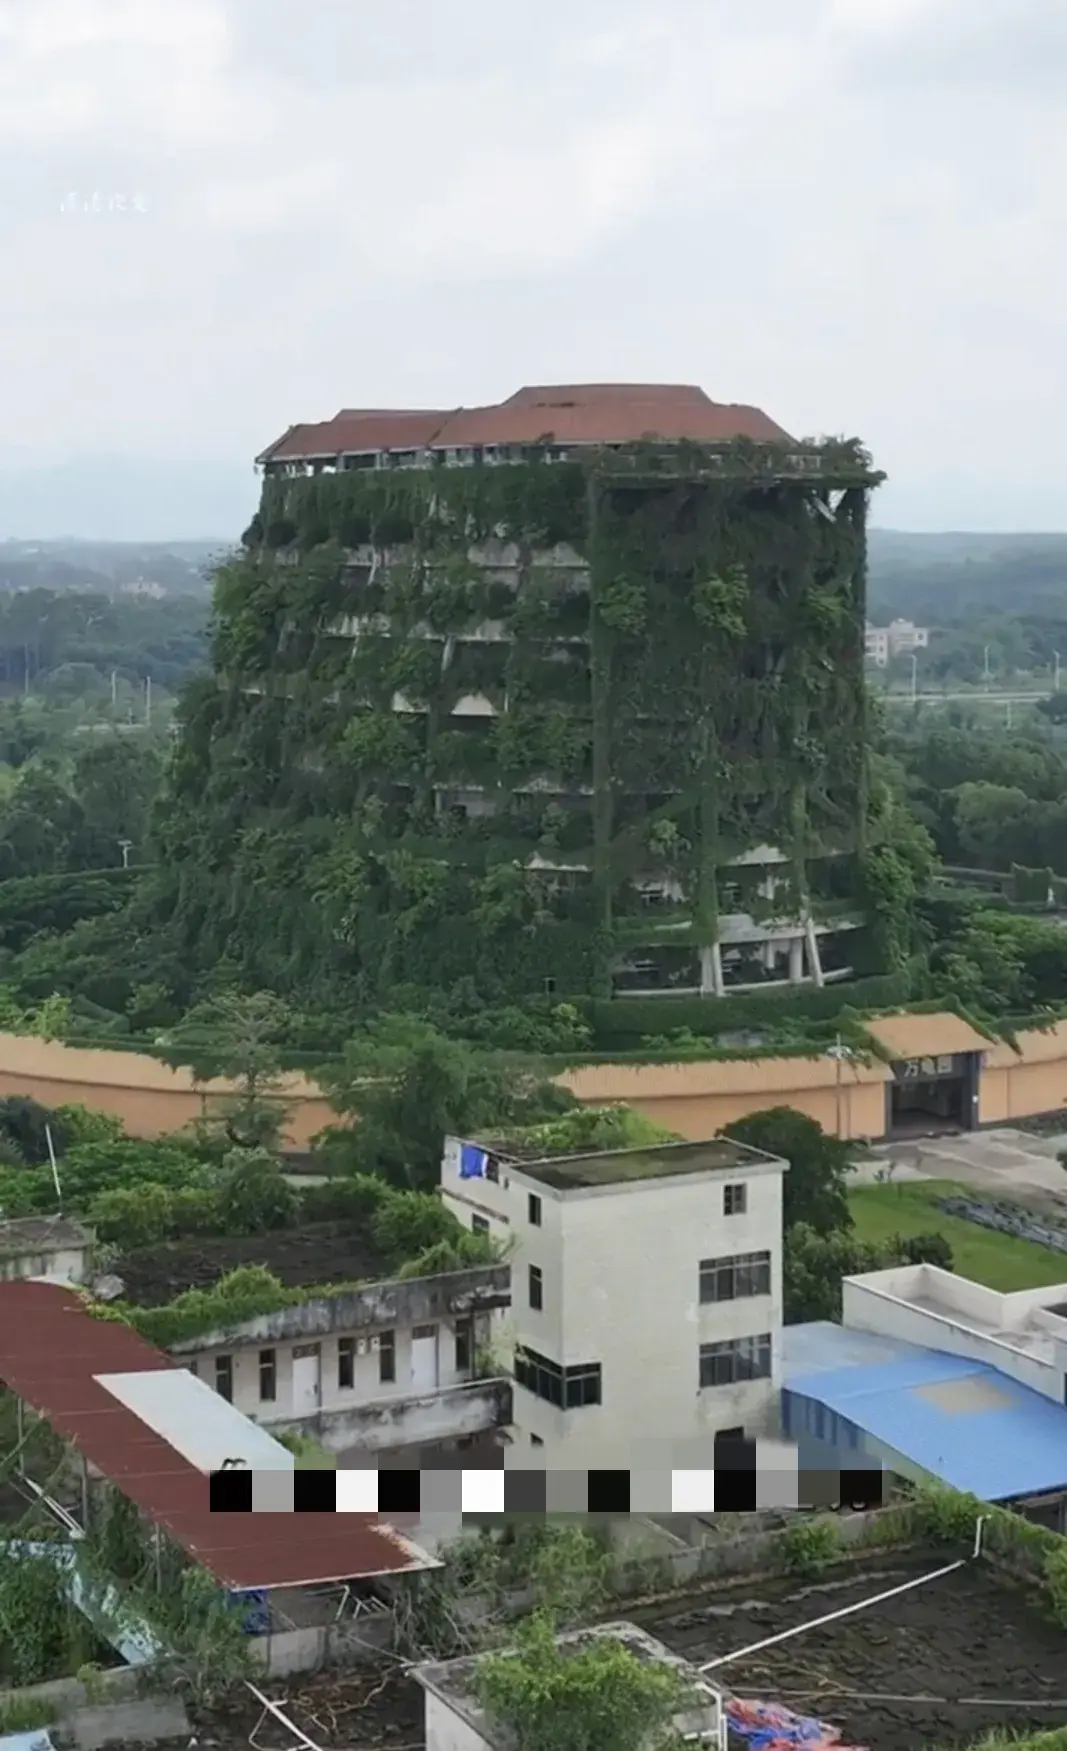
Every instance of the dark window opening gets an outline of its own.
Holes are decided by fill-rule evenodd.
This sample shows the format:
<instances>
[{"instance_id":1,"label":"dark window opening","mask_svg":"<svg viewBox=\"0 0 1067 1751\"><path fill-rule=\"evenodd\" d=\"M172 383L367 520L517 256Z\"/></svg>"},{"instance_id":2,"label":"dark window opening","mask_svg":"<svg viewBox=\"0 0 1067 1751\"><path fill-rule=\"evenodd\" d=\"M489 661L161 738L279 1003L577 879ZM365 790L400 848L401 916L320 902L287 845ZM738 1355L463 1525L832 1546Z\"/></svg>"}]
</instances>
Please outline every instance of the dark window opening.
<instances>
[{"instance_id":1,"label":"dark window opening","mask_svg":"<svg viewBox=\"0 0 1067 1751\"><path fill-rule=\"evenodd\" d=\"M488 1219L475 1213L471 1219L471 1227L473 1232L478 1233L488 1233L490 1230L490 1223Z\"/></svg>"},{"instance_id":2,"label":"dark window opening","mask_svg":"<svg viewBox=\"0 0 1067 1751\"><path fill-rule=\"evenodd\" d=\"M277 1373L275 1349L267 1349L259 1352L259 1395L261 1402L271 1402L276 1401Z\"/></svg>"},{"instance_id":3,"label":"dark window opening","mask_svg":"<svg viewBox=\"0 0 1067 1751\"><path fill-rule=\"evenodd\" d=\"M570 1408L589 1405L597 1405L601 1403L601 1364L589 1364L569 1368L566 1372L566 1407Z\"/></svg>"},{"instance_id":4,"label":"dark window opening","mask_svg":"<svg viewBox=\"0 0 1067 1751\"><path fill-rule=\"evenodd\" d=\"M771 1294L771 1260L769 1251L724 1258L701 1261L699 1267L699 1300L703 1304Z\"/></svg>"},{"instance_id":5,"label":"dark window opening","mask_svg":"<svg viewBox=\"0 0 1067 1751\"><path fill-rule=\"evenodd\" d=\"M723 1194L723 1211L725 1216L744 1215L747 1210L747 1185L742 1184L729 1184L724 1187Z\"/></svg>"},{"instance_id":6,"label":"dark window opening","mask_svg":"<svg viewBox=\"0 0 1067 1751\"><path fill-rule=\"evenodd\" d=\"M541 1268L530 1265L528 1269L529 1304L534 1311L543 1311L543 1280Z\"/></svg>"},{"instance_id":7,"label":"dark window opening","mask_svg":"<svg viewBox=\"0 0 1067 1751\"><path fill-rule=\"evenodd\" d=\"M576 1408L602 1403L601 1365L597 1363L574 1365L565 1369L558 1364L524 1346L519 1346L515 1353L514 1374L516 1383L540 1398L560 1408Z\"/></svg>"},{"instance_id":8,"label":"dark window opening","mask_svg":"<svg viewBox=\"0 0 1067 1751\"><path fill-rule=\"evenodd\" d=\"M215 1389L220 1396L232 1404L233 1396L233 1359L231 1355L220 1355L215 1358Z\"/></svg>"},{"instance_id":9,"label":"dark window opening","mask_svg":"<svg viewBox=\"0 0 1067 1751\"><path fill-rule=\"evenodd\" d=\"M456 1322L454 1335L455 1341L455 1368L458 1374L470 1373L473 1363L473 1324L470 1318Z\"/></svg>"},{"instance_id":10,"label":"dark window opening","mask_svg":"<svg viewBox=\"0 0 1067 1751\"><path fill-rule=\"evenodd\" d=\"M338 1339L338 1374L337 1381L338 1389L345 1390L354 1388L354 1372L355 1340L351 1337Z\"/></svg>"},{"instance_id":11,"label":"dark window opening","mask_svg":"<svg viewBox=\"0 0 1067 1751\"><path fill-rule=\"evenodd\" d=\"M772 1336L768 1333L727 1342L701 1345L699 1352L699 1384L701 1389L729 1385L771 1377L772 1349Z\"/></svg>"},{"instance_id":12,"label":"dark window opening","mask_svg":"<svg viewBox=\"0 0 1067 1751\"><path fill-rule=\"evenodd\" d=\"M396 1378L395 1332L391 1330L383 1332L379 1335L379 1377L381 1383L394 1383Z\"/></svg>"},{"instance_id":13,"label":"dark window opening","mask_svg":"<svg viewBox=\"0 0 1067 1751\"><path fill-rule=\"evenodd\" d=\"M528 1197L528 1220L530 1225L540 1227L542 1223L542 1209L540 1196L530 1193Z\"/></svg>"}]
</instances>

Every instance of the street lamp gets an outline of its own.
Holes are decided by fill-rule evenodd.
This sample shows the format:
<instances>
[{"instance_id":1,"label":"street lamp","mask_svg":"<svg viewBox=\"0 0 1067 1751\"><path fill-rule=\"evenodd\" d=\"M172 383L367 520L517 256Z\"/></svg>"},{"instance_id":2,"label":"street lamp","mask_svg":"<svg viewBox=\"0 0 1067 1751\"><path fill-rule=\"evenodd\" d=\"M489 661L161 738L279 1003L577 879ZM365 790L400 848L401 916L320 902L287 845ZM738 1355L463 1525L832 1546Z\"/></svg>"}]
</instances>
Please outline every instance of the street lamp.
<instances>
[{"instance_id":1,"label":"street lamp","mask_svg":"<svg viewBox=\"0 0 1067 1751\"><path fill-rule=\"evenodd\" d=\"M843 1138L842 1111L842 1066L844 1062L852 1060L855 1054L842 1043L840 1034L837 1034L834 1046L827 1048L826 1055L835 1061L835 1094L836 1134L839 1138Z\"/></svg>"}]
</instances>

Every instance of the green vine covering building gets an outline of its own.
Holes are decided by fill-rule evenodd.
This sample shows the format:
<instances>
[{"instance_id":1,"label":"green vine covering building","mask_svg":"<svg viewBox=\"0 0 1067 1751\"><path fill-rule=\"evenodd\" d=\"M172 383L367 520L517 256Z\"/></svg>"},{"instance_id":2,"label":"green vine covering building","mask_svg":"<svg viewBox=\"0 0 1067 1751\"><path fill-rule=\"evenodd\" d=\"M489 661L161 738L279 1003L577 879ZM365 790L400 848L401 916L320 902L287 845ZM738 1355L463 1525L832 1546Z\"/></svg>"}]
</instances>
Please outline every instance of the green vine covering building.
<instances>
[{"instance_id":1,"label":"green vine covering building","mask_svg":"<svg viewBox=\"0 0 1067 1751\"><path fill-rule=\"evenodd\" d=\"M464 992L483 1004L670 991L716 996L777 982L816 984L874 970L862 922L860 868L877 826L868 796L864 672L866 516L871 489L881 480L858 441L796 442L757 409L714 404L697 388L614 385L523 390L499 406L450 412L342 412L325 424L294 427L262 455L263 495L241 551L217 574L215 675L188 695L164 829L174 918L207 957L227 957L251 977L325 1001L380 1003L398 989Z\"/></svg>"}]
</instances>

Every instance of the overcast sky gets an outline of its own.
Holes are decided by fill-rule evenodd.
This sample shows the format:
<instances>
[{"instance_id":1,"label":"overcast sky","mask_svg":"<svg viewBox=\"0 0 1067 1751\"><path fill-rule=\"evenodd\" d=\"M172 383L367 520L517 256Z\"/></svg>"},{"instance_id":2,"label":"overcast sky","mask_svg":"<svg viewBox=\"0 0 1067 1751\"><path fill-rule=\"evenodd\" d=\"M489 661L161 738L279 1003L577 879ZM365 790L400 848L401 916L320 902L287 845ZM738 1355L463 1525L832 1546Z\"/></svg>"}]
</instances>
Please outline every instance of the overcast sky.
<instances>
[{"instance_id":1,"label":"overcast sky","mask_svg":"<svg viewBox=\"0 0 1067 1751\"><path fill-rule=\"evenodd\" d=\"M293 422L329 417L339 406L452 405L497 400L527 382L642 380L699 382L714 399L755 402L794 433L861 435L892 479L877 501L877 522L909 528L1067 529L1062 403L1066 392L1067 6L1056 0L472 0L0 0L0 466L114 456L215 465L252 500L251 457ZM183 526L159 534L200 534L194 501Z\"/></svg>"}]
</instances>

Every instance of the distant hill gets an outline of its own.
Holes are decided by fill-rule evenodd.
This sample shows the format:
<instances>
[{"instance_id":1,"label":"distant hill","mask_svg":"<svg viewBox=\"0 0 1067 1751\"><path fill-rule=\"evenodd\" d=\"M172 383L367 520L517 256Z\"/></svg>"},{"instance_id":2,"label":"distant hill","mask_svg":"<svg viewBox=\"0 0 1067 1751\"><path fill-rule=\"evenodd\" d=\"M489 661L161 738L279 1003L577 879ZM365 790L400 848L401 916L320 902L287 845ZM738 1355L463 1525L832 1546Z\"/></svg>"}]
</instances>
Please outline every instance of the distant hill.
<instances>
[{"instance_id":1,"label":"distant hill","mask_svg":"<svg viewBox=\"0 0 1067 1751\"><path fill-rule=\"evenodd\" d=\"M868 606L871 618L880 623L897 616L934 626L966 622L977 615L1035 616L1044 620L1067 621L1067 534L945 532L933 534L874 529L870 532Z\"/></svg>"},{"instance_id":2,"label":"distant hill","mask_svg":"<svg viewBox=\"0 0 1067 1751\"><path fill-rule=\"evenodd\" d=\"M869 534L869 547L872 570L900 570L910 566L922 567L988 560L996 556L1041 552L1067 554L1067 534L1021 532L1017 533L946 532L928 533L872 528Z\"/></svg>"},{"instance_id":3,"label":"distant hill","mask_svg":"<svg viewBox=\"0 0 1067 1751\"><path fill-rule=\"evenodd\" d=\"M177 542L168 544L103 542L75 539L27 541L12 539L0 542L0 591L46 590L60 592L90 592L111 595L140 592L146 586L145 594L208 596L212 563L230 543L215 541Z\"/></svg>"}]
</instances>

